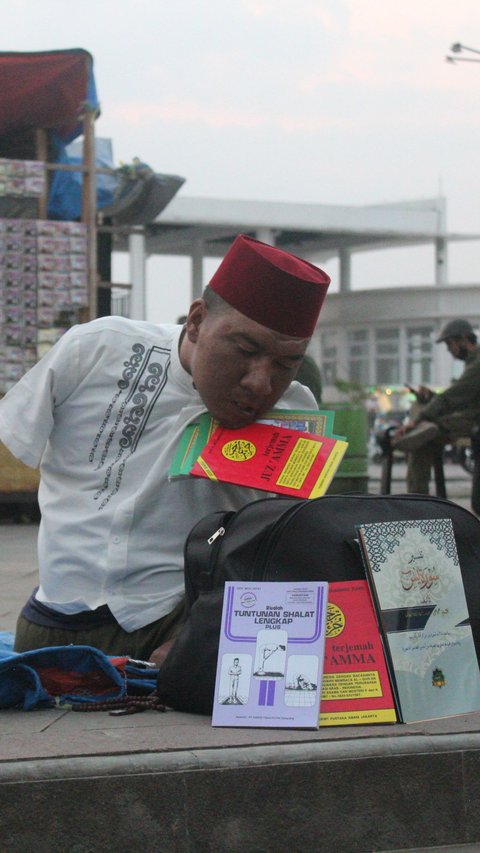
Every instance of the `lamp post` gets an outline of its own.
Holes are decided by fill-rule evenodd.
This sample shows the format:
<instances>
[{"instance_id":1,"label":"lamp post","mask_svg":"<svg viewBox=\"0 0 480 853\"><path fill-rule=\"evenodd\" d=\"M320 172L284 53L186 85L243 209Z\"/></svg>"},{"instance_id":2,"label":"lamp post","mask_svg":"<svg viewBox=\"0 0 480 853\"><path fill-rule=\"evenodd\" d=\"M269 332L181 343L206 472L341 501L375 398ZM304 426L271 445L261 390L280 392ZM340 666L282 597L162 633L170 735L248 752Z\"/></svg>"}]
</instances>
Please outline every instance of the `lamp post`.
<instances>
[{"instance_id":1,"label":"lamp post","mask_svg":"<svg viewBox=\"0 0 480 853\"><path fill-rule=\"evenodd\" d=\"M474 48L468 47L458 42L451 45L450 51L455 54L461 53L462 51L466 51L474 53L480 55L480 50ZM447 55L445 58L447 62L451 63L462 62L480 62L480 58L464 57L455 56Z\"/></svg>"}]
</instances>

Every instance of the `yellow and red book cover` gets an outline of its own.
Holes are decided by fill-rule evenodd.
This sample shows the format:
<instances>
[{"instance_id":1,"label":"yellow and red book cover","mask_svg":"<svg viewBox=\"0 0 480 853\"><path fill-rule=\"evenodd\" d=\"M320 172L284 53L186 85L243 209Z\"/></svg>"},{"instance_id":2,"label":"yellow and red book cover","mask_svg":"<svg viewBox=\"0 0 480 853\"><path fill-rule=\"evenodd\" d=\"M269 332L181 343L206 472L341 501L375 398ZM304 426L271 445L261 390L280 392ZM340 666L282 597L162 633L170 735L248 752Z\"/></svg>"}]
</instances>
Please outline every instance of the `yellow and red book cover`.
<instances>
[{"instance_id":1,"label":"yellow and red book cover","mask_svg":"<svg viewBox=\"0 0 480 853\"><path fill-rule=\"evenodd\" d=\"M320 710L320 726L383 723L397 722L398 718L382 641L367 581L356 581L334 582L329 584L325 654Z\"/></svg>"},{"instance_id":2,"label":"yellow and red book cover","mask_svg":"<svg viewBox=\"0 0 480 853\"><path fill-rule=\"evenodd\" d=\"M348 445L346 441L332 437L311 434L279 426L256 423L237 429L228 429L220 427L215 431L191 470L192 475L302 498L315 498L324 494L334 476Z\"/></svg>"}]
</instances>

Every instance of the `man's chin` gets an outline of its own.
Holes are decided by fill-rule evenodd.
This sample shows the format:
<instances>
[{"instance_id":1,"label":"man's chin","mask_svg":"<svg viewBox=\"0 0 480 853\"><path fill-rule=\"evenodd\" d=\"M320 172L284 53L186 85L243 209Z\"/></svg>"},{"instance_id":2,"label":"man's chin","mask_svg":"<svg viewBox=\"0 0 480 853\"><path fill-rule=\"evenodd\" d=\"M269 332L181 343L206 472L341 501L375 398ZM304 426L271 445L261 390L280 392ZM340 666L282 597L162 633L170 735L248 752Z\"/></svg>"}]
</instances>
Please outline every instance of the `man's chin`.
<instances>
[{"instance_id":1,"label":"man's chin","mask_svg":"<svg viewBox=\"0 0 480 853\"><path fill-rule=\"evenodd\" d=\"M232 413L222 413L217 416L214 416L221 426L228 429L238 429L247 426L252 423L257 419L257 414L254 412L247 412L239 409Z\"/></svg>"},{"instance_id":2,"label":"man's chin","mask_svg":"<svg viewBox=\"0 0 480 853\"><path fill-rule=\"evenodd\" d=\"M228 429L239 429L245 427L254 422L255 419L252 417L246 417L242 418L238 417L236 419L230 418L224 417L226 418L217 419L221 427Z\"/></svg>"}]
</instances>

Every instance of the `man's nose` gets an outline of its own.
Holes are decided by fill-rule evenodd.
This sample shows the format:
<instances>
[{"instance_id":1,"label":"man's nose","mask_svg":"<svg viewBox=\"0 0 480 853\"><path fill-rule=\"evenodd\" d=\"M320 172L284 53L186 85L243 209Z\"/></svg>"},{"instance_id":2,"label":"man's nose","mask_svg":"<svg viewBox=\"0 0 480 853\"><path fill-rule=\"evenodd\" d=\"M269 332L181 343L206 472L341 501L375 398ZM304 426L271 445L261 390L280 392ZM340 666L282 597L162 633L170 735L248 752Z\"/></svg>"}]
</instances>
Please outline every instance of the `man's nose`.
<instances>
[{"instance_id":1,"label":"man's nose","mask_svg":"<svg viewBox=\"0 0 480 853\"><path fill-rule=\"evenodd\" d=\"M267 396L272 393L271 370L270 365L265 362L257 362L254 364L250 365L249 369L244 375L241 381L241 385L257 396Z\"/></svg>"}]
</instances>

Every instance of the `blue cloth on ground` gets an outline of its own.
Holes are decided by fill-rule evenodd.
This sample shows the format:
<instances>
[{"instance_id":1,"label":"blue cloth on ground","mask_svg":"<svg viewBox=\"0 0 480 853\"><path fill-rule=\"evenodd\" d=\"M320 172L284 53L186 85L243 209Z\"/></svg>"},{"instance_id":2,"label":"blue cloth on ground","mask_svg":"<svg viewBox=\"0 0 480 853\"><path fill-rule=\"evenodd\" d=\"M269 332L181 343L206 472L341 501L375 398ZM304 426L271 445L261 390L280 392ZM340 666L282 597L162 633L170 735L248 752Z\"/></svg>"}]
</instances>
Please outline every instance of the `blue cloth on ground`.
<instances>
[{"instance_id":1,"label":"blue cloth on ground","mask_svg":"<svg viewBox=\"0 0 480 853\"><path fill-rule=\"evenodd\" d=\"M0 651L13 651L14 645L14 634L9 631L0 631Z\"/></svg>"},{"instance_id":2,"label":"blue cloth on ground","mask_svg":"<svg viewBox=\"0 0 480 853\"><path fill-rule=\"evenodd\" d=\"M8 649L0 650L0 708L10 708L17 707L27 710L67 703L76 704L88 702L100 702L110 699L121 699L127 694L127 676L121 673L104 653L90 646L72 646L51 647L20 653L16 653Z\"/></svg>"}]
</instances>

